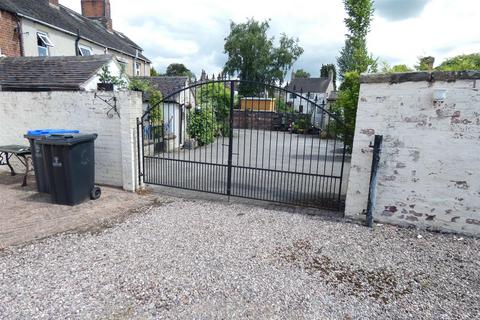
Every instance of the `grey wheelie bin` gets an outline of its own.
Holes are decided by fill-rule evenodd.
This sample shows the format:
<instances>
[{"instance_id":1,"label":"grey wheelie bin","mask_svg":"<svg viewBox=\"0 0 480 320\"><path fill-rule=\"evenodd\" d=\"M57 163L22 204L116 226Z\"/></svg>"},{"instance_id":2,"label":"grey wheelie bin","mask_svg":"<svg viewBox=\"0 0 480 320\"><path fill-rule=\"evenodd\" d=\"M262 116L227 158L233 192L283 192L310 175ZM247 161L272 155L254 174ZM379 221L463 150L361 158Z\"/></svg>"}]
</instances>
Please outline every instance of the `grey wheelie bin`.
<instances>
[{"instance_id":1,"label":"grey wheelie bin","mask_svg":"<svg viewBox=\"0 0 480 320\"><path fill-rule=\"evenodd\" d=\"M77 134L71 135L67 134L65 135L52 135L38 142L43 146L43 156L44 166L49 184L50 193L53 203L72 206L80 203L89 198L94 200L99 198L102 190L94 185L95 175L94 148L94 142L98 134Z\"/></svg>"},{"instance_id":2,"label":"grey wheelie bin","mask_svg":"<svg viewBox=\"0 0 480 320\"><path fill-rule=\"evenodd\" d=\"M77 134L80 132L77 130L53 129L40 129L36 130L30 130L23 136L29 140L31 153L35 174L36 183L38 192L47 193L49 192L49 185L44 167L43 160L43 146L37 141L44 139L49 136L53 134Z\"/></svg>"}]
</instances>

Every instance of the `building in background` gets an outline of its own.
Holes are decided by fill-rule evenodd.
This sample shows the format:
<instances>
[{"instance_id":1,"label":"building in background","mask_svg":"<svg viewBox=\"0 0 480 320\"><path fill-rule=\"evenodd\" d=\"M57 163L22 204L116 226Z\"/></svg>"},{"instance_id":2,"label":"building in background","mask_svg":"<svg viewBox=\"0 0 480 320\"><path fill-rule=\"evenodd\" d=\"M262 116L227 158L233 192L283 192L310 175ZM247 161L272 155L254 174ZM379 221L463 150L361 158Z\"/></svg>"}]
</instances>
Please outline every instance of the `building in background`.
<instances>
[{"instance_id":1,"label":"building in background","mask_svg":"<svg viewBox=\"0 0 480 320\"><path fill-rule=\"evenodd\" d=\"M328 98L334 90L333 73L331 72L328 77L312 78L294 78L294 73L292 70L292 78L285 88L286 90L291 91L286 100L287 104L293 108L297 112L307 114L319 112L318 110L314 110L314 105L308 102L309 100L314 101L319 105L326 104Z\"/></svg>"},{"instance_id":2,"label":"building in background","mask_svg":"<svg viewBox=\"0 0 480 320\"><path fill-rule=\"evenodd\" d=\"M7 57L0 59L0 91L96 91L98 82L100 82L99 75L102 71L102 67L108 66L111 76L121 77L121 68L116 58L110 54L105 55L77 56L35 57ZM128 85L128 78L124 76L123 79Z\"/></svg>"},{"instance_id":3,"label":"building in background","mask_svg":"<svg viewBox=\"0 0 480 320\"><path fill-rule=\"evenodd\" d=\"M83 56L105 54L113 54L127 74L131 76L150 76L150 60L143 55L143 49L123 34L113 29L109 0L81 0L82 15L60 4L58 0L0 0L0 55L11 57L25 56L29 57L44 56Z\"/></svg>"}]
</instances>

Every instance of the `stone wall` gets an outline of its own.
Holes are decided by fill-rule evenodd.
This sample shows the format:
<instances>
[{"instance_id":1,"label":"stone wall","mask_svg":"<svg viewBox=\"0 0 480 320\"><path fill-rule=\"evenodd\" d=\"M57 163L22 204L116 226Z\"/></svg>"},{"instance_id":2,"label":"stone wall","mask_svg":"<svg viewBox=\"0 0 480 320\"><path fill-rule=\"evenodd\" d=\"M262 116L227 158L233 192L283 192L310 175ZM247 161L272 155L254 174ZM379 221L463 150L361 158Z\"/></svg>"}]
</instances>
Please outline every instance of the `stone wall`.
<instances>
[{"instance_id":1,"label":"stone wall","mask_svg":"<svg viewBox=\"0 0 480 320\"><path fill-rule=\"evenodd\" d=\"M480 72L435 72L431 73L416 73L362 76L355 135L346 205L346 217L363 218L367 203L372 154L369 145L375 134L383 135L384 142L380 160L374 217L375 221L404 225L413 225L434 230L480 235ZM445 101L433 103L434 93L444 89Z\"/></svg>"},{"instance_id":2,"label":"stone wall","mask_svg":"<svg viewBox=\"0 0 480 320\"><path fill-rule=\"evenodd\" d=\"M133 191L138 187L136 133L136 118L142 116L142 98L140 92L116 92L117 107L120 117L112 111L110 118L106 113L112 108L99 98L95 96L95 92L0 92L0 145L16 144L27 145L27 140L22 136L30 129L54 128L71 129L77 129L84 133L97 133L98 137L95 143L95 165L96 183L101 184L121 187L126 190ZM100 93L104 99L109 99L113 93Z\"/></svg>"}]
</instances>

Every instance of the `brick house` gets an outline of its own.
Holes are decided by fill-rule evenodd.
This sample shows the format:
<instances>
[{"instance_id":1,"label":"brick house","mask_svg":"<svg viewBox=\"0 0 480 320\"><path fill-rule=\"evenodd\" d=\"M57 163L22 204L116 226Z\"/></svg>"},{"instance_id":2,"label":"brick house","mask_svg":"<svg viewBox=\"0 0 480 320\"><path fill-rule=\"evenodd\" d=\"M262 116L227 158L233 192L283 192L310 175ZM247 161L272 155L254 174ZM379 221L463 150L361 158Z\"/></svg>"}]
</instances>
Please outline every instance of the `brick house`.
<instances>
[{"instance_id":1,"label":"brick house","mask_svg":"<svg viewBox=\"0 0 480 320\"><path fill-rule=\"evenodd\" d=\"M109 53L114 55L129 76L150 76L150 60L142 54L142 48L136 44L125 35L113 29L109 0L81 0L82 15L60 4L58 0L0 0L0 55L12 57L24 56L28 57L43 56L79 56L96 55Z\"/></svg>"}]
</instances>

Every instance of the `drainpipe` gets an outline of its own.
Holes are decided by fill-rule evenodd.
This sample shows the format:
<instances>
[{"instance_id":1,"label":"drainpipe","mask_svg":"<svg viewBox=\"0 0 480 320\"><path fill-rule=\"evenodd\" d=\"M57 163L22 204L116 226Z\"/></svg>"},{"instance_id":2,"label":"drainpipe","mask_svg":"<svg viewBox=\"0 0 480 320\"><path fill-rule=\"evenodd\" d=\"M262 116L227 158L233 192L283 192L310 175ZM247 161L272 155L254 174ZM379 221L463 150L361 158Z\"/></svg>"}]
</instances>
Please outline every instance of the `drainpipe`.
<instances>
[{"instance_id":1,"label":"drainpipe","mask_svg":"<svg viewBox=\"0 0 480 320\"><path fill-rule=\"evenodd\" d=\"M75 48L76 56L79 56L80 54L79 46L80 36L80 32L78 28L77 31L77 36L75 42Z\"/></svg>"},{"instance_id":2,"label":"drainpipe","mask_svg":"<svg viewBox=\"0 0 480 320\"><path fill-rule=\"evenodd\" d=\"M20 49L20 56L24 57L24 53L23 36L23 31L21 23L21 18L17 16L16 15L17 21L17 26L18 34Z\"/></svg>"}]
</instances>

